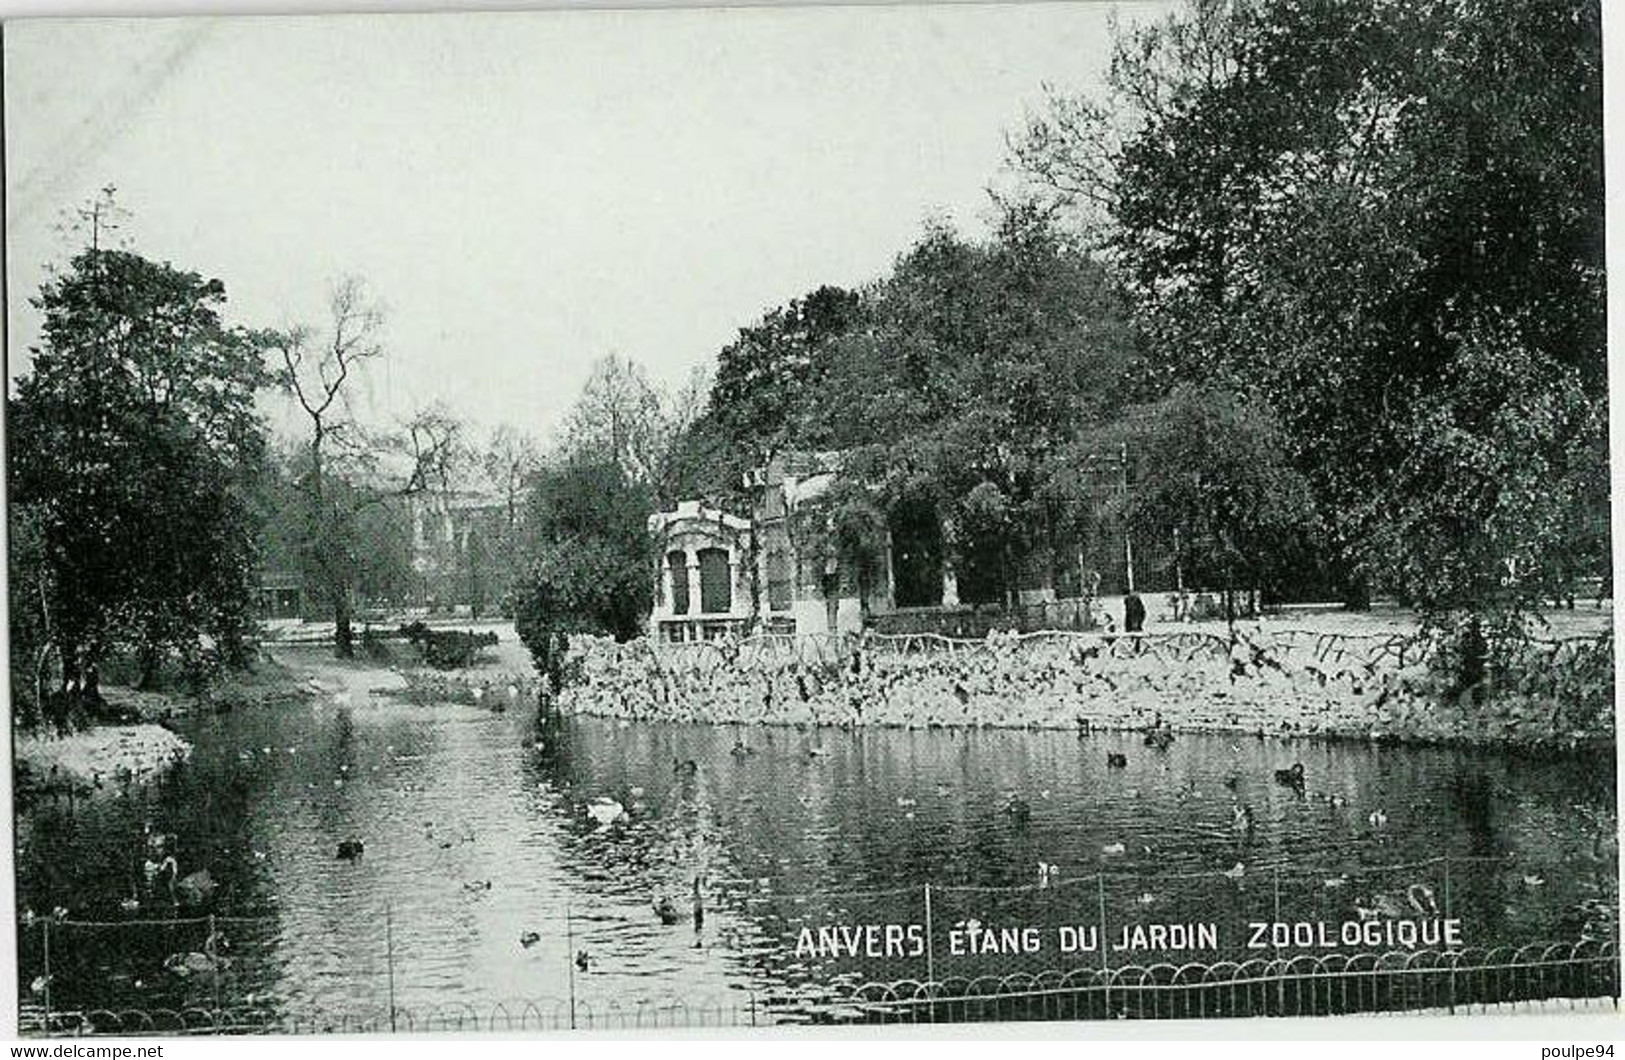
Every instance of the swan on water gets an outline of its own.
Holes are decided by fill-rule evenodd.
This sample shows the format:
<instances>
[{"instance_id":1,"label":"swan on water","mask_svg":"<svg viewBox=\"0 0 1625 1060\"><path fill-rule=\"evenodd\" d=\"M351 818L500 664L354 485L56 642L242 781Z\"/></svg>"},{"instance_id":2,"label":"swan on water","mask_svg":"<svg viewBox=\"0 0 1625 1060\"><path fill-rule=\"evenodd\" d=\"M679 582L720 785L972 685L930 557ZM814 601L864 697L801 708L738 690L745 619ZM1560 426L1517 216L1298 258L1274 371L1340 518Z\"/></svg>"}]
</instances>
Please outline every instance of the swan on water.
<instances>
[{"instance_id":1,"label":"swan on water","mask_svg":"<svg viewBox=\"0 0 1625 1060\"><path fill-rule=\"evenodd\" d=\"M607 828L625 815L625 808L621 803L612 798L603 797L593 800L585 809L586 816L597 822L601 828Z\"/></svg>"},{"instance_id":2,"label":"swan on water","mask_svg":"<svg viewBox=\"0 0 1625 1060\"><path fill-rule=\"evenodd\" d=\"M1428 916L1435 916L1439 914L1439 906L1432 888L1425 884L1415 883L1409 886L1406 891L1407 901L1416 912Z\"/></svg>"},{"instance_id":3,"label":"swan on water","mask_svg":"<svg viewBox=\"0 0 1625 1060\"><path fill-rule=\"evenodd\" d=\"M185 978L193 974L206 974L220 971L230 965L230 959L219 954L218 950L230 945L216 933L212 933L206 938L202 952L171 953L163 963L164 968L179 977Z\"/></svg>"},{"instance_id":4,"label":"swan on water","mask_svg":"<svg viewBox=\"0 0 1625 1060\"><path fill-rule=\"evenodd\" d=\"M207 902L214 892L216 885L208 869L201 869L183 877L179 877L178 864L174 856L170 855L165 858L158 870L160 874L168 872L168 888L172 901L179 905L201 905Z\"/></svg>"}]
</instances>

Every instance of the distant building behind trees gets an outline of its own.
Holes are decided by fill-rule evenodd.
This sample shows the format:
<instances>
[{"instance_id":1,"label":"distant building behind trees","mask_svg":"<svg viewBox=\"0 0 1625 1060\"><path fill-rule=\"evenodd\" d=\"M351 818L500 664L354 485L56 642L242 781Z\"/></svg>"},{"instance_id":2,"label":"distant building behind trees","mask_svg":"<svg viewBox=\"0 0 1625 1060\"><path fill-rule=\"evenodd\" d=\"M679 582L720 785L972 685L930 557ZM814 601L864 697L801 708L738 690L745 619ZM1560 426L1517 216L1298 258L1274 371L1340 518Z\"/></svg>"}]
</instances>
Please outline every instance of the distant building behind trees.
<instances>
[{"instance_id":1,"label":"distant building behind trees","mask_svg":"<svg viewBox=\"0 0 1625 1060\"><path fill-rule=\"evenodd\" d=\"M411 605L436 610L464 611L476 617L498 611L523 563L516 527L511 521L509 501L494 490L473 488L423 493L411 498L411 566L417 582Z\"/></svg>"}]
</instances>

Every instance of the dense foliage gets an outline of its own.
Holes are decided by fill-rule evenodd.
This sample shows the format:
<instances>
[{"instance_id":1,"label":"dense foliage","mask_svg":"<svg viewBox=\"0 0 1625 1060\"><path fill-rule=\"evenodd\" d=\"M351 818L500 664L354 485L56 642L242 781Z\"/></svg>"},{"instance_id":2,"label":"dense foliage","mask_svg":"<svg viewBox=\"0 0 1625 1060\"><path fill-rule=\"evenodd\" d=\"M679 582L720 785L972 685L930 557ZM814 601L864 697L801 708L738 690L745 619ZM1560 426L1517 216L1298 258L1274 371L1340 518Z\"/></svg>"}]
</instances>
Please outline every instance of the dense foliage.
<instances>
[{"instance_id":1,"label":"dense foliage","mask_svg":"<svg viewBox=\"0 0 1625 1060\"><path fill-rule=\"evenodd\" d=\"M534 477L525 525L527 569L516 590L512 607L518 634L532 654L540 673L552 673L558 661L553 657L555 637L576 632L608 633L623 641L637 636L652 605L657 550L647 522L654 506L648 488L630 479L616 461L578 459L546 468Z\"/></svg>"},{"instance_id":2,"label":"dense foliage","mask_svg":"<svg viewBox=\"0 0 1625 1060\"><path fill-rule=\"evenodd\" d=\"M1083 221L1113 265L1160 360L1144 382L1162 387L1183 381L1241 392L1280 419L1291 458L1310 482L1328 534L1323 544L1361 581L1397 594L1437 622L1471 610L1514 624L1584 573L1606 574L1606 472L1600 6L1588 0L1474 0L1410 5L1377 0L1235 4L1199 0L1170 19L1121 34L1105 95L1055 98L1014 141L1016 159L1041 199Z\"/></svg>"},{"instance_id":3,"label":"dense foliage","mask_svg":"<svg viewBox=\"0 0 1625 1060\"><path fill-rule=\"evenodd\" d=\"M998 601L1013 593L1018 569L1034 559L1046 563L1057 520L1044 488L1054 456L1081 431L1094 427L1120 405L1135 347L1106 272L1032 210L1008 211L993 238L978 244L941 225L931 224L885 279L856 294L827 286L768 314L723 350L704 423L728 441L723 459L732 465L714 499L733 507L749 502L740 485L744 470L786 450L842 450L844 476L867 492L830 497L820 507L830 547L860 566L857 582L874 578L877 547L887 531L887 513L906 505L927 505L945 524L947 558L962 570L970 597Z\"/></svg>"},{"instance_id":4,"label":"dense foliage","mask_svg":"<svg viewBox=\"0 0 1625 1060\"><path fill-rule=\"evenodd\" d=\"M1314 505L1306 478L1290 465L1283 433L1266 409L1233 394L1181 385L1160 402L1128 411L1125 435L1141 469L1124 501L1131 524L1148 528L1177 527L1182 531L1174 557L1192 583L1218 588L1226 594L1227 614L1235 614L1231 596L1237 589L1271 589L1286 567L1308 550L1317 530Z\"/></svg>"},{"instance_id":5,"label":"dense foliage","mask_svg":"<svg viewBox=\"0 0 1625 1060\"><path fill-rule=\"evenodd\" d=\"M124 251L86 250L43 287L33 303L43 316L42 341L8 405L11 520L24 546L11 554L13 611L31 616L12 629L39 643L12 649L32 658L29 674L43 669L42 650L56 656L60 678L47 704L59 724L77 707L94 705L98 666L115 650L137 657L143 682L174 654L198 677L217 662L242 663L251 628L255 528L246 492L263 459L264 433L253 399L265 379L258 337L222 323L223 284Z\"/></svg>"}]
</instances>

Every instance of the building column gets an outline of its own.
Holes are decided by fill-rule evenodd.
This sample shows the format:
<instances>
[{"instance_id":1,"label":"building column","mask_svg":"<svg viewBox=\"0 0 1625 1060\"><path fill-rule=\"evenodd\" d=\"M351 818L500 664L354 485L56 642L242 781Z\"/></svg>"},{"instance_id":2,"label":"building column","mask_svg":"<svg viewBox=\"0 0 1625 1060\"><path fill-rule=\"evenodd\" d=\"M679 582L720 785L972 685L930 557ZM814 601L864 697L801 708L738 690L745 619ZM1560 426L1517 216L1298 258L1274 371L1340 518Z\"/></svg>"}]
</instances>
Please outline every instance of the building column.
<instances>
[{"instance_id":1,"label":"building column","mask_svg":"<svg viewBox=\"0 0 1625 1060\"><path fill-rule=\"evenodd\" d=\"M889 611L896 610L895 545L889 526L885 532L884 552L885 564L885 609Z\"/></svg>"},{"instance_id":2,"label":"building column","mask_svg":"<svg viewBox=\"0 0 1625 1060\"><path fill-rule=\"evenodd\" d=\"M689 615L696 617L702 615L702 605L700 567L696 551L690 550L684 550L685 566L689 589Z\"/></svg>"},{"instance_id":3,"label":"building column","mask_svg":"<svg viewBox=\"0 0 1625 1060\"><path fill-rule=\"evenodd\" d=\"M728 615L735 617L750 617L748 580L744 576L747 572L746 564L742 560L737 548L731 546L729 550L729 589L730 593Z\"/></svg>"},{"instance_id":4,"label":"building column","mask_svg":"<svg viewBox=\"0 0 1625 1060\"><path fill-rule=\"evenodd\" d=\"M655 608L656 613L663 613L670 614L674 605L674 589L671 577L669 562L663 553L659 561L657 581L657 596Z\"/></svg>"}]
</instances>

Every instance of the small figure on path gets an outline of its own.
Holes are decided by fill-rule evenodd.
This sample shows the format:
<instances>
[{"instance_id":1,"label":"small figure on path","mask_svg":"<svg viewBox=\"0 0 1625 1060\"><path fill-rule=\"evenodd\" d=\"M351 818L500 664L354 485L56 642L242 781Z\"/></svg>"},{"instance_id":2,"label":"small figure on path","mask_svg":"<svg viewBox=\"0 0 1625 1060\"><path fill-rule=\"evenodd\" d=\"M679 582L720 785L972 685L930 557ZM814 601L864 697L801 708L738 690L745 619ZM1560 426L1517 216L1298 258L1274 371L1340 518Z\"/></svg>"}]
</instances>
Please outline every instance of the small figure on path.
<instances>
[{"instance_id":1,"label":"small figure on path","mask_svg":"<svg viewBox=\"0 0 1625 1060\"><path fill-rule=\"evenodd\" d=\"M693 896L692 901L694 930L696 935L695 948L700 948L702 944L702 937L704 922L704 906L701 888L701 880L697 875L693 882Z\"/></svg>"},{"instance_id":2,"label":"small figure on path","mask_svg":"<svg viewBox=\"0 0 1625 1060\"><path fill-rule=\"evenodd\" d=\"M1146 614L1145 604L1136 593L1130 592L1124 599L1124 631L1128 633L1134 633L1143 631Z\"/></svg>"}]
</instances>

